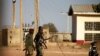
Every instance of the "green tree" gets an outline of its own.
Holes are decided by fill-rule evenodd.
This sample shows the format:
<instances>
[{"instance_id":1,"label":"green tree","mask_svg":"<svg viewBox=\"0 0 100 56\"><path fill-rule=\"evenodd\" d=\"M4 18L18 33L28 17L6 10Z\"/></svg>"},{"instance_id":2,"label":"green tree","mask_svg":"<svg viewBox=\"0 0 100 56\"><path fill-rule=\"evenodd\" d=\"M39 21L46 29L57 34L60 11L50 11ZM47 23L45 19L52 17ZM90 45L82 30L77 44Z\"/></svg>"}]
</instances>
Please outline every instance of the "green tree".
<instances>
[{"instance_id":1,"label":"green tree","mask_svg":"<svg viewBox=\"0 0 100 56\"><path fill-rule=\"evenodd\" d=\"M100 2L97 6L97 12L100 12Z\"/></svg>"},{"instance_id":2,"label":"green tree","mask_svg":"<svg viewBox=\"0 0 100 56\"><path fill-rule=\"evenodd\" d=\"M45 24L44 23L43 28L49 28L49 31L52 32L58 32L58 31L54 24L52 23L47 23L49 24Z\"/></svg>"},{"instance_id":3,"label":"green tree","mask_svg":"<svg viewBox=\"0 0 100 56\"><path fill-rule=\"evenodd\" d=\"M96 5L92 5L95 12L99 13L100 11L100 3Z\"/></svg>"}]
</instances>

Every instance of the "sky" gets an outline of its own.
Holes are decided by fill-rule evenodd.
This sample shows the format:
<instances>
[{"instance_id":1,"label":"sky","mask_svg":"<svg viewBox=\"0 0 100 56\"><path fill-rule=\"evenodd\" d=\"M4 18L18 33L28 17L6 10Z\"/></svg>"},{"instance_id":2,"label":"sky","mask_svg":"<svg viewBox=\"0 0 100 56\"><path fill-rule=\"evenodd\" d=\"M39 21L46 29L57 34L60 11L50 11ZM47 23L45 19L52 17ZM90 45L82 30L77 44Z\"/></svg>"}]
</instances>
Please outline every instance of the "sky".
<instances>
[{"instance_id":1,"label":"sky","mask_svg":"<svg viewBox=\"0 0 100 56\"><path fill-rule=\"evenodd\" d=\"M79 4L96 4L100 3L100 0L39 0L39 25L43 26L41 25L45 24L52 23L55 25L59 32L64 32L71 33L72 31L72 18L70 16L69 17L67 13L69 9L70 5ZM12 21L11 18L12 20L12 0L2 0L2 7L1 5L2 9L2 26L9 25L11 25ZM23 0L23 14L24 22L27 23L31 24L32 21L34 21L34 0ZM20 9L19 5L20 1L19 3L20 0L16 0L16 24L18 27L20 23L19 19L20 19L19 15L20 17L19 11L20 13L19 9Z\"/></svg>"}]
</instances>

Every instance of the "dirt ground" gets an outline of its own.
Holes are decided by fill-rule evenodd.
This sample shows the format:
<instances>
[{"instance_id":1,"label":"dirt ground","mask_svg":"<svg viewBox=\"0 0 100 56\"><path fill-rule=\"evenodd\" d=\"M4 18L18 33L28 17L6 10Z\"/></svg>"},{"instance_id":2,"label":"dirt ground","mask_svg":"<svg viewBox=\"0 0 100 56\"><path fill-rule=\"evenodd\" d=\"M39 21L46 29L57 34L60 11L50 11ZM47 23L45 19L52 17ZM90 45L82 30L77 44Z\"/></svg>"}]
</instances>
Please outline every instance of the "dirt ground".
<instances>
[{"instance_id":1,"label":"dirt ground","mask_svg":"<svg viewBox=\"0 0 100 56\"><path fill-rule=\"evenodd\" d=\"M80 45L75 44L75 43L68 42L66 43L51 43L47 44L48 48L43 50L43 56L88 56L88 53L90 44ZM1 47L0 50L0 56L26 56L24 54L26 53L18 47ZM100 44L98 43L97 42L98 53L100 54ZM34 51L34 55L32 56L36 56L36 51ZM99 55L99 56L100 56L100 55Z\"/></svg>"}]
</instances>

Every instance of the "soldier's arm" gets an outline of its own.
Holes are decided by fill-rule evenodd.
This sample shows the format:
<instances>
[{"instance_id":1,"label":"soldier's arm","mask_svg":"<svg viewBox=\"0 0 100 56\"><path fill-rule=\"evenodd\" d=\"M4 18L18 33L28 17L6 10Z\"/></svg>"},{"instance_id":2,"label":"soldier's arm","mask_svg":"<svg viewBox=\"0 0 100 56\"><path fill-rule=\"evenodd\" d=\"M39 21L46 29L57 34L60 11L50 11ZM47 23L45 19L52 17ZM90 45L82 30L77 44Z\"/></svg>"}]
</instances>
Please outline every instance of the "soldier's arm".
<instances>
[{"instance_id":1,"label":"soldier's arm","mask_svg":"<svg viewBox=\"0 0 100 56\"><path fill-rule=\"evenodd\" d=\"M44 38L42 34L41 36L43 40L43 44L47 50L47 48L46 43Z\"/></svg>"},{"instance_id":2,"label":"soldier's arm","mask_svg":"<svg viewBox=\"0 0 100 56\"><path fill-rule=\"evenodd\" d=\"M34 40L32 41L36 42L37 35L36 33Z\"/></svg>"}]
</instances>

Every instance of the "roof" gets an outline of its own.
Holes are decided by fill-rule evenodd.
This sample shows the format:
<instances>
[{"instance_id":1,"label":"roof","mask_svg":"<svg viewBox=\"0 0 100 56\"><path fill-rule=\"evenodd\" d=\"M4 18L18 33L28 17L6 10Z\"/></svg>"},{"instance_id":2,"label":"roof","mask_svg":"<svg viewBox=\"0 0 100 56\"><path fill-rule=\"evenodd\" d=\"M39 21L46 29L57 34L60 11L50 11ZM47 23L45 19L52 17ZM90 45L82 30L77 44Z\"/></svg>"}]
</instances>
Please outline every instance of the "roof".
<instances>
[{"instance_id":1,"label":"roof","mask_svg":"<svg viewBox=\"0 0 100 56\"><path fill-rule=\"evenodd\" d=\"M94 10L92 6L93 5L74 5L70 6L68 14L71 15L75 12L85 12L83 13L87 12L85 13L90 12L94 12Z\"/></svg>"}]
</instances>

